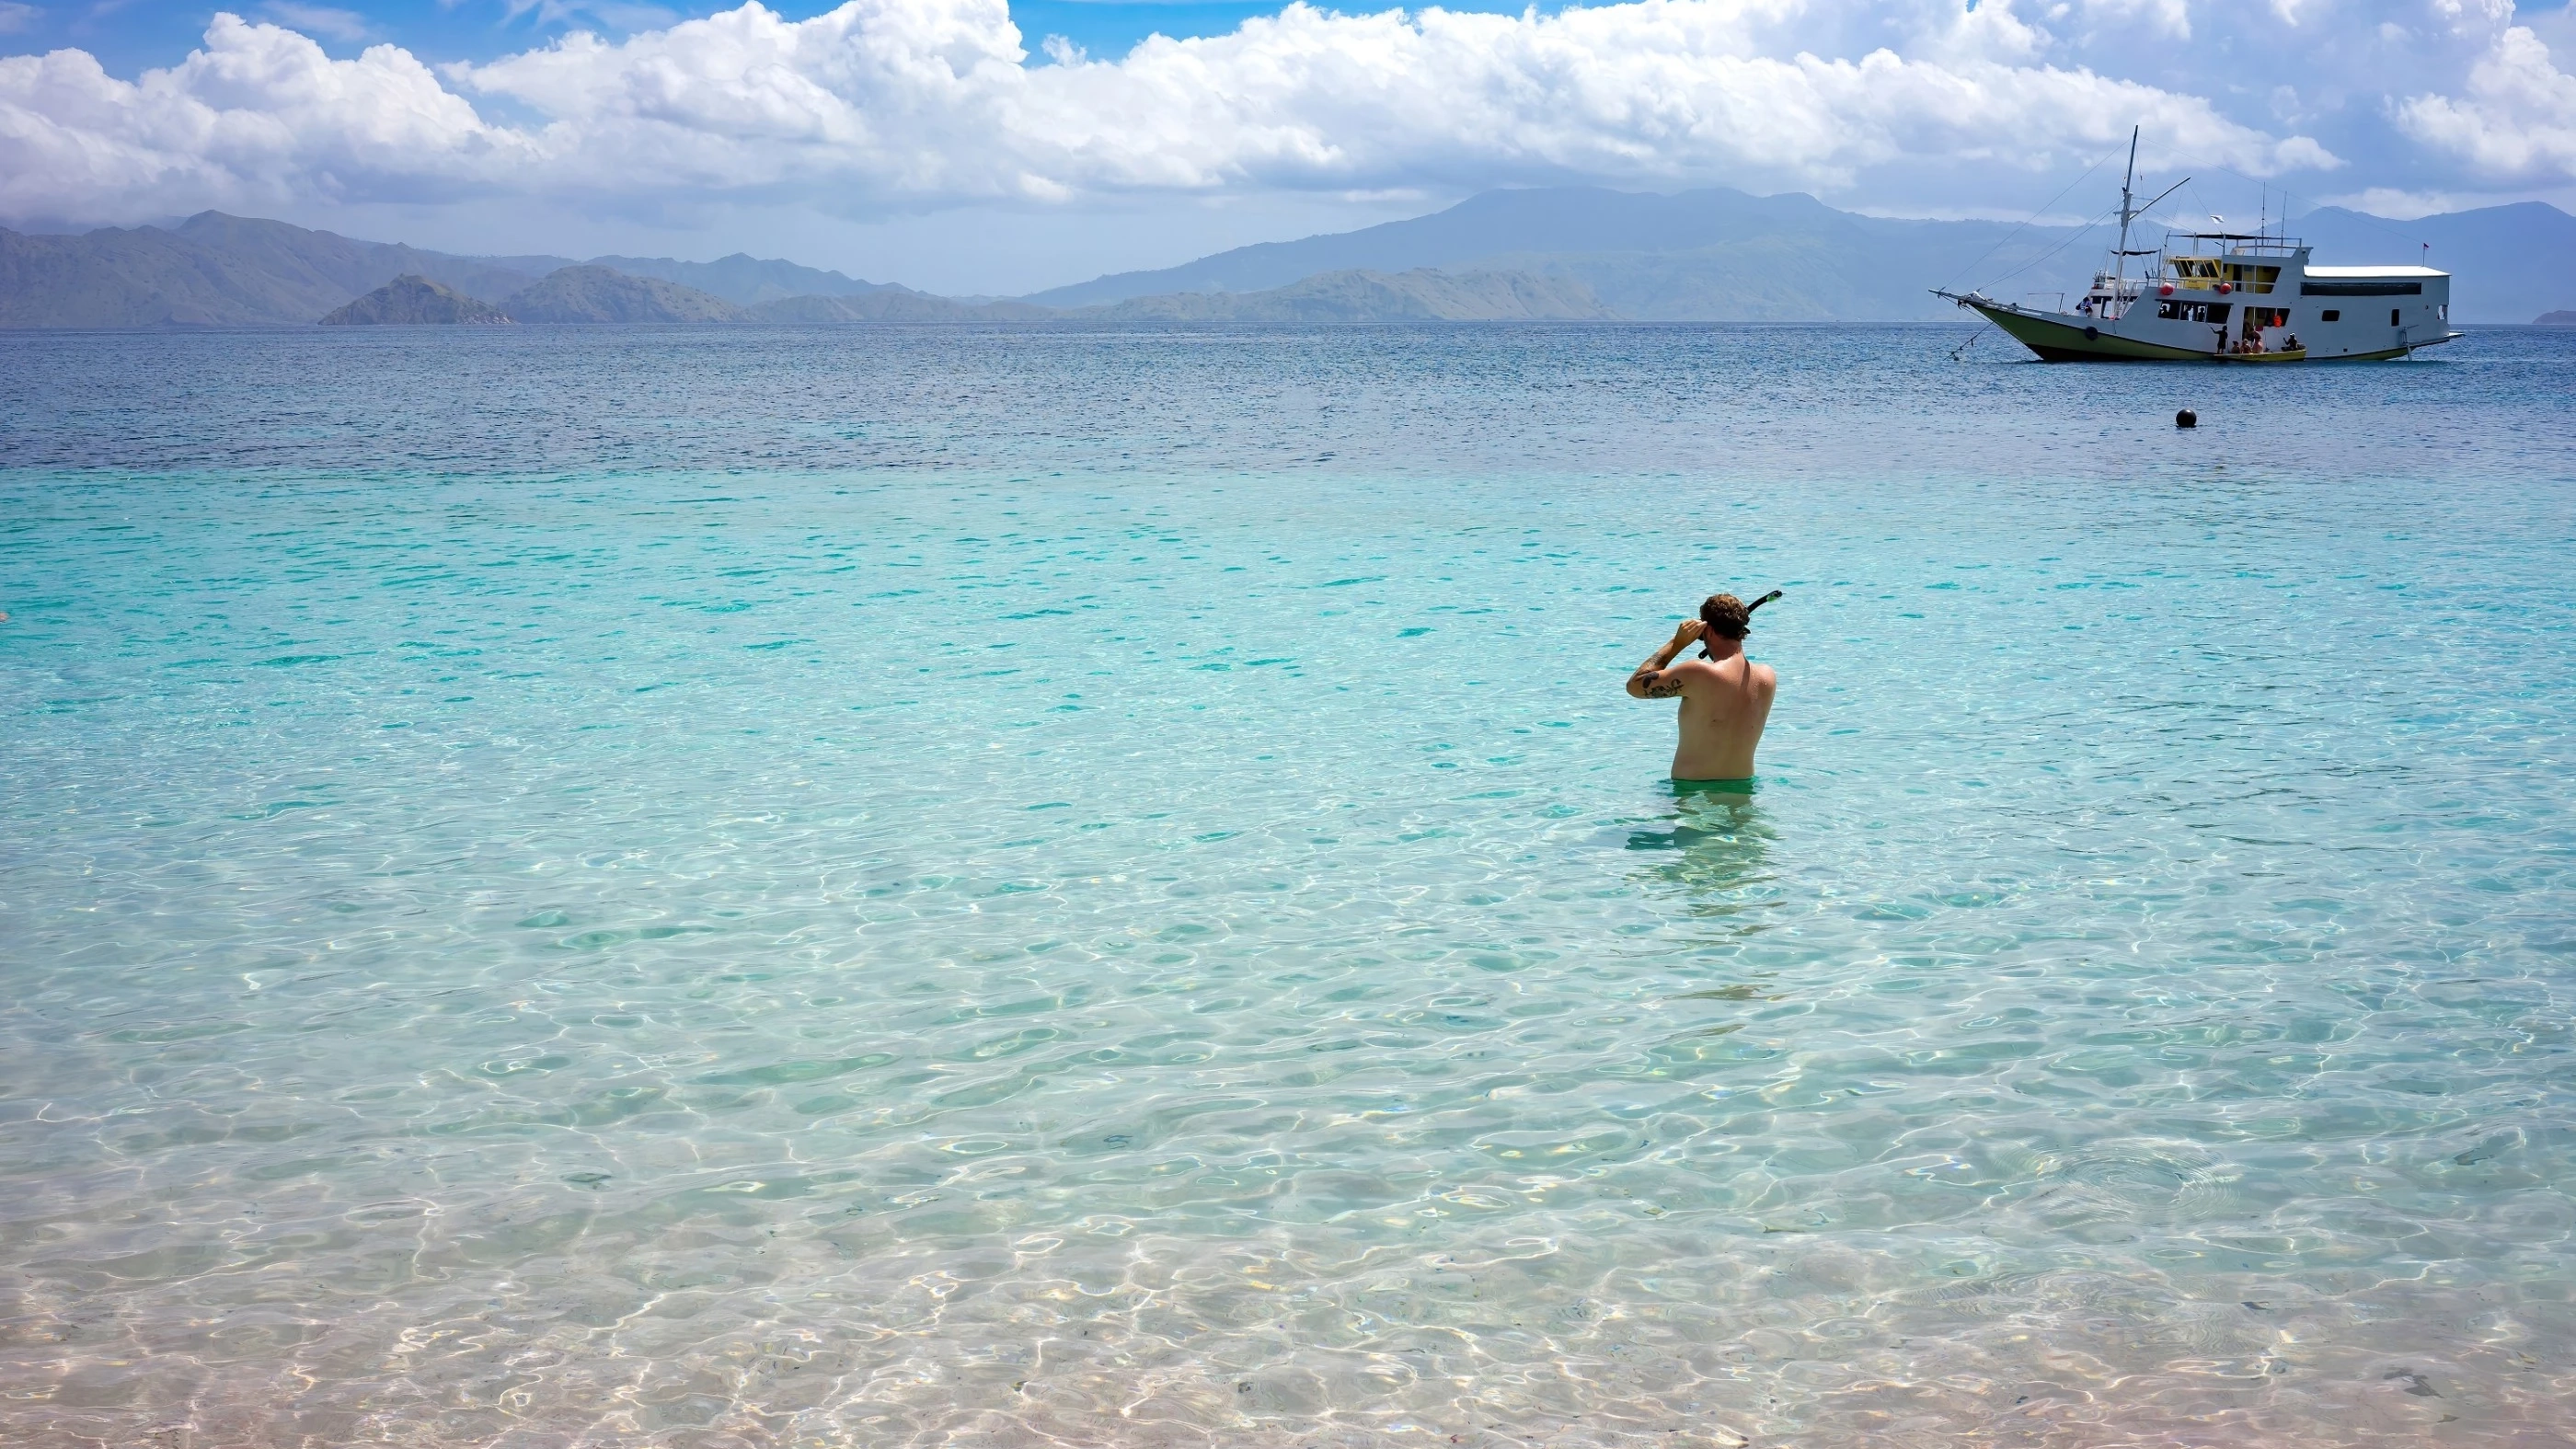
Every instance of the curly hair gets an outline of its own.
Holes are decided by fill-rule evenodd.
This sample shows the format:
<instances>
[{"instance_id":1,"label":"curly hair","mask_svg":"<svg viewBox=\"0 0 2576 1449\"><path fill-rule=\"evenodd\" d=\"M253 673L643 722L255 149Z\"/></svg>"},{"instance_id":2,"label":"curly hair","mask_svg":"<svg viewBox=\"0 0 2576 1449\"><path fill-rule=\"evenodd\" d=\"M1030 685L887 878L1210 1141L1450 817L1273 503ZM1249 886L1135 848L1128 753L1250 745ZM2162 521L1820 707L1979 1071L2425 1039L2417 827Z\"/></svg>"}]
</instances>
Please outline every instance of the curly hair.
<instances>
[{"instance_id":1,"label":"curly hair","mask_svg":"<svg viewBox=\"0 0 2576 1449\"><path fill-rule=\"evenodd\" d=\"M1748 634L1750 625L1750 611L1743 601L1730 593L1720 593L1711 596L1700 606L1699 615L1710 634L1741 641Z\"/></svg>"}]
</instances>

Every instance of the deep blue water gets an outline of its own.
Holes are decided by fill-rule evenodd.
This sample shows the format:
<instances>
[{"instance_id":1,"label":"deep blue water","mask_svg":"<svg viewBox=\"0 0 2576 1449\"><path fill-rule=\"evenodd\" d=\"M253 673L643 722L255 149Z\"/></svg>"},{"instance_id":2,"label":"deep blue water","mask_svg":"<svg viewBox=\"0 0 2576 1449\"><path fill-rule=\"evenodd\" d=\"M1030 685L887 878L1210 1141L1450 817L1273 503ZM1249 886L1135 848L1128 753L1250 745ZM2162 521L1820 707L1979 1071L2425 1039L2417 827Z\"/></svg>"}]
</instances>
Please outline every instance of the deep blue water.
<instances>
[{"instance_id":1,"label":"deep blue water","mask_svg":"<svg viewBox=\"0 0 2576 1449\"><path fill-rule=\"evenodd\" d=\"M1046 328L13 335L0 366L0 1439L15 1445L2568 1443L2576 1268L2574 577L2576 335L2499 328L2404 364L2254 370L2029 366L1955 328ZM1751 797L1675 796L1668 707L1626 700L1623 676L1704 593L1784 587L1751 641L1784 682Z\"/></svg>"}]
</instances>

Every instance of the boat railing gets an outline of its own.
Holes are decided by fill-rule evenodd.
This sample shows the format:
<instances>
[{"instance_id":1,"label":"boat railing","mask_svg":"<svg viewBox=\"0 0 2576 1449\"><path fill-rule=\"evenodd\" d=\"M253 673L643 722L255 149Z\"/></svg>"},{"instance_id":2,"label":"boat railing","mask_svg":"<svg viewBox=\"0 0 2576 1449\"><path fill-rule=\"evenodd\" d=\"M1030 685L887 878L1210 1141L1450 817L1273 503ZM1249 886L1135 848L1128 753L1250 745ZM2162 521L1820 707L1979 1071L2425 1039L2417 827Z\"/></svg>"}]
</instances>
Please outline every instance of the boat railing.
<instances>
[{"instance_id":1,"label":"boat railing","mask_svg":"<svg viewBox=\"0 0 2576 1449\"><path fill-rule=\"evenodd\" d=\"M2168 231L2163 250L2168 256L2177 250L2176 243L2223 243L2228 253L2243 255L2274 255L2286 257L2308 248L2303 239L2265 233L2249 234L2217 232L2178 232ZM2197 254L2201 248L2186 248L2186 254Z\"/></svg>"}]
</instances>

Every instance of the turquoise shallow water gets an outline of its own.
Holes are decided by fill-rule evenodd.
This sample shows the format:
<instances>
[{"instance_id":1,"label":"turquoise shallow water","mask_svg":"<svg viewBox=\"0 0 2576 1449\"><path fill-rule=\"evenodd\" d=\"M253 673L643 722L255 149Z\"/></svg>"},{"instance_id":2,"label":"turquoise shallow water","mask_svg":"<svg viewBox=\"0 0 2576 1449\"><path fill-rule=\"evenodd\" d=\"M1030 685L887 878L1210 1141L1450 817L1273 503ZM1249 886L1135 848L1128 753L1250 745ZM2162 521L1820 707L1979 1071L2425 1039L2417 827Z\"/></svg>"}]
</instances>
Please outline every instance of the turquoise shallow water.
<instances>
[{"instance_id":1,"label":"turquoise shallow water","mask_svg":"<svg viewBox=\"0 0 2576 1449\"><path fill-rule=\"evenodd\" d=\"M0 697L9 742L0 865L0 1438L14 1444L2550 1444L2576 1437L2573 817L2575 343L2536 332L2479 333L2436 362L2279 375L1949 364L1954 334L1727 329L610 334L524 329L522 336L32 338L0 370ZM1777 587L1752 643L1784 681L1753 795L1674 794L1667 715L1618 684L1702 592Z\"/></svg>"}]
</instances>

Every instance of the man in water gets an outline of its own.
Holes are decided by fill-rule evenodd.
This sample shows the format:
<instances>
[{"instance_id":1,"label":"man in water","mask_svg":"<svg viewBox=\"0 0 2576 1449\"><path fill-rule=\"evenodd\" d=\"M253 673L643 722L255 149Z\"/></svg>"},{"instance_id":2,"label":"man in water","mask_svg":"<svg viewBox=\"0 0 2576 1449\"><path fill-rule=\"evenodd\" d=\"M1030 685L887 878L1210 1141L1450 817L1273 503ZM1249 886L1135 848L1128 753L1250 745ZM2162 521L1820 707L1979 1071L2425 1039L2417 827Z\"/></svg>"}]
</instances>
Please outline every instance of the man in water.
<instances>
[{"instance_id":1,"label":"man in water","mask_svg":"<svg viewBox=\"0 0 2576 1449\"><path fill-rule=\"evenodd\" d=\"M1738 597L1721 593L1705 600L1698 619L1682 622L1669 642L1630 674L1625 690L1632 698L1679 699L1679 740L1670 771L1681 782L1751 782L1755 753L1776 693L1776 674L1770 667L1752 664L1742 649L1751 613ZM1703 657L1676 663L1674 658L1695 641L1703 646Z\"/></svg>"}]
</instances>

